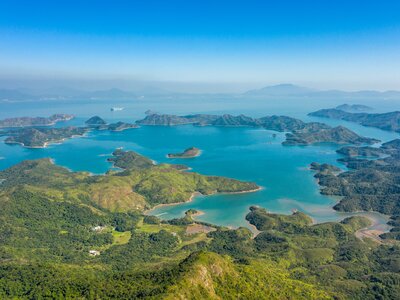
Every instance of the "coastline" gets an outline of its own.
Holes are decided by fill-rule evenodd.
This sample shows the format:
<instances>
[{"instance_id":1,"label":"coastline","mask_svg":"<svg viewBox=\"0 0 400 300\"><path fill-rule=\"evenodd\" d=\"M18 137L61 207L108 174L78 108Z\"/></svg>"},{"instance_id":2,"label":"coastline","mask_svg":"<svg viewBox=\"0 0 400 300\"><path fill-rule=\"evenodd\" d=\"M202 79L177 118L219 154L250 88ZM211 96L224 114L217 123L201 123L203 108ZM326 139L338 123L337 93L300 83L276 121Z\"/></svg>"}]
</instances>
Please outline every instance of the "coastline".
<instances>
[{"instance_id":1,"label":"coastline","mask_svg":"<svg viewBox=\"0 0 400 300\"><path fill-rule=\"evenodd\" d=\"M197 212L193 214L189 215L193 218L204 215L205 213L205 212L200 210L196 210Z\"/></svg>"},{"instance_id":2,"label":"coastline","mask_svg":"<svg viewBox=\"0 0 400 300\"><path fill-rule=\"evenodd\" d=\"M217 194L227 194L231 195L234 194L240 194L251 193L259 191L264 189L264 187L260 186L258 188L246 191L230 192L215 192L210 195Z\"/></svg>"},{"instance_id":3,"label":"coastline","mask_svg":"<svg viewBox=\"0 0 400 300\"><path fill-rule=\"evenodd\" d=\"M164 207L173 206L185 203L189 203L193 201L194 197L197 196L202 195L201 193L197 192L193 192L189 198L189 199L183 202L171 203L169 203L159 204L150 209L144 211L143 214L146 215L150 215L150 211L151 212L159 208Z\"/></svg>"},{"instance_id":4,"label":"coastline","mask_svg":"<svg viewBox=\"0 0 400 300\"><path fill-rule=\"evenodd\" d=\"M150 209L144 211L143 214L146 215L150 215L151 212L159 208L164 207L179 205L185 203L189 203L193 201L194 197L202 195L201 193L196 191L197 192L193 192L187 201L174 203L159 204L155 206ZM238 194L251 193L259 191L263 189L263 187L259 187L256 189L246 191L232 192L218 192L216 191L207 195L224 194ZM203 211L201 215L205 214ZM196 214L196 216L200 216L198 215Z\"/></svg>"},{"instance_id":5,"label":"coastline","mask_svg":"<svg viewBox=\"0 0 400 300\"><path fill-rule=\"evenodd\" d=\"M85 133L81 135L73 135L70 137L66 137L59 140L49 140L51 141L44 142L43 146L26 146L24 143L15 141L4 141L5 144L15 144L20 145L25 148L30 149L42 149L46 148L50 145L59 145L63 143L65 141L69 139L77 138L81 138L86 136L86 133Z\"/></svg>"}]
</instances>

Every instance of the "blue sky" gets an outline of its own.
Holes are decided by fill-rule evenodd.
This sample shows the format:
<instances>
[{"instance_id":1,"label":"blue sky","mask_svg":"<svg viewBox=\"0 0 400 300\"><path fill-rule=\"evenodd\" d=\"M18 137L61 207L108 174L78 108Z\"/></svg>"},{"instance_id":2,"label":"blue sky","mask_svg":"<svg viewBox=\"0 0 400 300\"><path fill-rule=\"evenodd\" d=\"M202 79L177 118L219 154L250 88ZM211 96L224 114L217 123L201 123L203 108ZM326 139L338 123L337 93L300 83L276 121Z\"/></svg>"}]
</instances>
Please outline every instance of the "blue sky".
<instances>
[{"instance_id":1,"label":"blue sky","mask_svg":"<svg viewBox=\"0 0 400 300\"><path fill-rule=\"evenodd\" d=\"M216 1L151 1L39 1L1 0L0 5L0 79L15 79L140 80L181 82L236 83L259 86L284 82L291 82L318 88L369 89L400 89L400 1Z\"/></svg>"}]
</instances>

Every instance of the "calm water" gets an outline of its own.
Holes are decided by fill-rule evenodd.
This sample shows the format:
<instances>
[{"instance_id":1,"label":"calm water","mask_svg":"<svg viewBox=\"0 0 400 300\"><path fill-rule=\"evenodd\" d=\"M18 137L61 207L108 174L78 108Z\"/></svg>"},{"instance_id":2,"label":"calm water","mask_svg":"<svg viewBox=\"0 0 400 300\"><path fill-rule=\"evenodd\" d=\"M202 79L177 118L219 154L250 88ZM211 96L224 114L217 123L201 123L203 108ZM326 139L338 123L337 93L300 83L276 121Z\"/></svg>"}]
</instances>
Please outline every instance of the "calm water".
<instances>
[{"instance_id":1,"label":"calm water","mask_svg":"<svg viewBox=\"0 0 400 300\"><path fill-rule=\"evenodd\" d=\"M6 168L23 160L50 157L57 163L74 171L89 171L93 173L105 173L111 166L106 160L115 148L120 147L129 150L134 150L159 162L184 163L191 167L192 171L204 174L226 176L255 182L264 189L254 193L227 195L198 196L192 202L155 209L151 213L164 218L173 218L182 216L185 211L192 207L206 213L197 219L216 224L230 226L247 226L244 218L250 205L259 205L273 212L288 213L295 209L305 212L319 222L340 219L348 215L336 213L331 207L338 200L320 195L318 186L311 171L306 168L313 161L337 165L336 145L298 146L281 146L285 134L278 133L276 138L271 137L273 132L260 129L181 126L175 127L145 127L129 130L121 132L91 132L86 137L69 140L59 145L52 145L45 149L28 149L15 145L0 144L0 169ZM78 118L57 126L74 125L81 125L89 116L98 115L109 121L123 120L132 122L143 117L145 110L150 109L163 113L230 113L237 114L242 113L252 116L261 116L275 114L294 116L307 121L320 121L333 125L342 124L365 136L374 137L386 141L399 137L397 134L335 120L320 119L307 117L307 113L316 109L338 105L334 101L318 102L308 100L299 104L297 100L277 103L276 101L254 101L243 106L243 99L218 99L206 97L200 101L189 99L150 99L116 103L90 101L58 103L36 103L22 104L16 103L0 104L0 118L25 115L32 116L44 116L54 113L74 113ZM166 153L179 152L190 146L195 146L203 150L202 156L184 160L165 158ZM375 106L388 111L398 109L393 103L386 102ZM123 106L126 110L118 112L110 112L110 106ZM377 219L384 223L385 217L374 214Z\"/></svg>"}]
</instances>

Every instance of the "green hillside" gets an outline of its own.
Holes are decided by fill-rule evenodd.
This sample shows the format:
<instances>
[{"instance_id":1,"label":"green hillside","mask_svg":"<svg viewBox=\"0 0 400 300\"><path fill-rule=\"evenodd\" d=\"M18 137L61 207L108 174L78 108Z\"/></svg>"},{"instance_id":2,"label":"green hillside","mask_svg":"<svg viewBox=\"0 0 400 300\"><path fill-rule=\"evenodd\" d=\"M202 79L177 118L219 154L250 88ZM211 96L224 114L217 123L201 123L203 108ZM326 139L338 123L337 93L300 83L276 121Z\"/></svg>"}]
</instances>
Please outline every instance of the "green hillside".
<instances>
[{"instance_id":1,"label":"green hillside","mask_svg":"<svg viewBox=\"0 0 400 300\"><path fill-rule=\"evenodd\" d=\"M172 165L154 165L141 168L134 167L100 176L95 176L82 172L75 173L53 164L49 159L27 161L0 172L0 201L0 299L268 299L394 299L400 292L400 247L395 243L379 244L367 239L361 240L354 235L358 230L370 225L367 219L357 217L349 218L340 223L329 223L314 225L309 217L299 212L290 216L271 214L260 208L252 207L246 219L261 232L255 237L247 228L231 229L195 222L191 211L182 219L163 221L143 215L143 210L157 204L186 201L194 191L208 194L215 192L253 190L257 185L226 178L206 176L181 170ZM187 227L195 225L198 231L189 232Z\"/></svg>"}]
</instances>

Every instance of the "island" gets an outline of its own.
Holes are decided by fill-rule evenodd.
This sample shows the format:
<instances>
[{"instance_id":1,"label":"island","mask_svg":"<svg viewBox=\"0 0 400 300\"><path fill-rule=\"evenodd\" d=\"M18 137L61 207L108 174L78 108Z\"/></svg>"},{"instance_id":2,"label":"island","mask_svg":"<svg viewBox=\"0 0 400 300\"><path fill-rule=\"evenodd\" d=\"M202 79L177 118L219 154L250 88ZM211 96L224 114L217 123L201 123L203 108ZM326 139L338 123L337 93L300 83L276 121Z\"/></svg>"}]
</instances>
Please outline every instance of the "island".
<instances>
[{"instance_id":1,"label":"island","mask_svg":"<svg viewBox=\"0 0 400 300\"><path fill-rule=\"evenodd\" d=\"M322 109L315 112L309 113L310 116L321 117L326 118L337 119L354 122L366 126L378 128L384 130L391 131L400 132L400 111L389 112L385 113L352 113L337 109Z\"/></svg>"},{"instance_id":2,"label":"island","mask_svg":"<svg viewBox=\"0 0 400 300\"><path fill-rule=\"evenodd\" d=\"M312 129L308 129L296 130L291 133L286 133L286 141L283 142L283 145L307 145L319 143L351 144L357 144L355 145L366 144L372 144L380 142L379 140L360 136L354 132L342 126L338 126L333 128L320 128L316 130Z\"/></svg>"},{"instance_id":3,"label":"island","mask_svg":"<svg viewBox=\"0 0 400 300\"><path fill-rule=\"evenodd\" d=\"M77 127L69 126L71 127L53 128L35 128L31 127L8 131L8 132L5 134L9 136L5 139L5 143L10 144L19 144L25 147L30 148L42 148L46 146L51 143L57 143L69 138L83 136L89 129L82 127Z\"/></svg>"},{"instance_id":4,"label":"island","mask_svg":"<svg viewBox=\"0 0 400 300\"><path fill-rule=\"evenodd\" d=\"M9 118L2 120L0 120L0 128L7 128L22 127L45 126L49 126L54 125L59 122L66 121L73 119L74 117L73 115L65 114L55 114L49 117L21 117Z\"/></svg>"},{"instance_id":5,"label":"island","mask_svg":"<svg viewBox=\"0 0 400 300\"><path fill-rule=\"evenodd\" d=\"M149 168L155 165L153 161L135 152L131 151L125 151L122 149L117 149L112 153L112 157L108 158L107 161L112 162L114 166L123 169L142 169Z\"/></svg>"},{"instance_id":6,"label":"island","mask_svg":"<svg viewBox=\"0 0 400 300\"><path fill-rule=\"evenodd\" d=\"M181 153L175 153L167 154L167 157L170 158L193 158L198 156L201 154L201 150L195 147L191 147L186 149Z\"/></svg>"},{"instance_id":7,"label":"island","mask_svg":"<svg viewBox=\"0 0 400 300\"><path fill-rule=\"evenodd\" d=\"M97 127L98 126L105 125L108 123L105 120L98 116L94 116L85 121L85 125Z\"/></svg>"},{"instance_id":8,"label":"island","mask_svg":"<svg viewBox=\"0 0 400 300\"><path fill-rule=\"evenodd\" d=\"M105 130L116 131L123 131L123 130L139 128L139 126L135 124L127 123L119 121L119 122L109 124L109 125L104 128L102 127L101 126L100 130L107 129Z\"/></svg>"},{"instance_id":9,"label":"island","mask_svg":"<svg viewBox=\"0 0 400 300\"><path fill-rule=\"evenodd\" d=\"M373 144L380 141L378 140L359 136L354 132L342 126L335 127L333 128L325 124L317 122L311 122L307 123L295 118L284 116L269 116L258 118L253 118L243 115L234 116L227 114L219 116L215 115L200 114L181 116L166 114L162 115L158 114L151 114L135 123L142 125L171 126L182 125L209 126L234 127L239 127L243 126L250 127L257 127L280 132L289 132L286 136L286 141L283 142L284 145L308 145L318 143L356 144Z\"/></svg>"},{"instance_id":10,"label":"island","mask_svg":"<svg viewBox=\"0 0 400 300\"><path fill-rule=\"evenodd\" d=\"M98 116L93 116L84 123L88 125L88 126L94 129L99 130L120 131L126 130L129 129L138 128L139 126L135 124L127 123L119 121L119 122L108 124L105 120Z\"/></svg>"}]
</instances>

